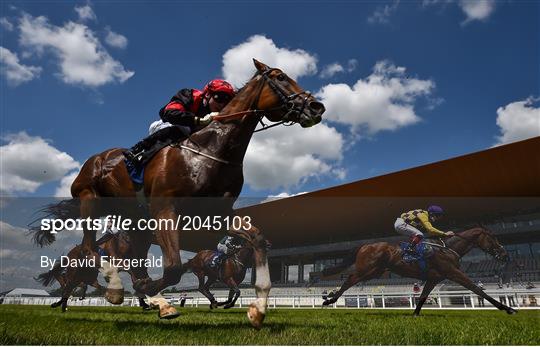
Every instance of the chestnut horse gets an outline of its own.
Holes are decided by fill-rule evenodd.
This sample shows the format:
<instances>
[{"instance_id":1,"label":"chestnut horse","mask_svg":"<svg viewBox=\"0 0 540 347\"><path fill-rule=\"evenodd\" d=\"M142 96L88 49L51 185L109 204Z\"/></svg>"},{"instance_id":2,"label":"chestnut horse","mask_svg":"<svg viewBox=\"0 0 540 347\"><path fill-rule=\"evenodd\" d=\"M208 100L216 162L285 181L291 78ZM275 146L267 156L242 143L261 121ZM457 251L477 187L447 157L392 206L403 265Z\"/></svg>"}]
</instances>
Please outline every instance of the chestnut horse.
<instances>
[{"instance_id":1,"label":"chestnut horse","mask_svg":"<svg viewBox=\"0 0 540 347\"><path fill-rule=\"evenodd\" d=\"M242 163L250 140L260 120L265 117L272 122L286 122L297 123L304 127L310 127L320 122L326 108L309 93L301 89L296 82L279 69L269 67L254 59L256 73L228 104L211 124L182 141L179 146L169 146L157 153L145 168L144 181L144 195L148 198L150 218L176 220L179 214L178 197L214 197L223 198L223 209L233 216L233 205L243 186L243 176ZM71 188L72 196L78 199L79 217L84 219L88 217L95 218L103 214L96 206L102 197L132 198L136 196L135 188L125 167L122 149L116 148L94 155L86 161ZM180 233L169 225L155 231L154 238L162 250L164 267L162 278L152 280L147 273L138 273L134 288L147 295L155 295L165 288L178 283L182 274L180 255ZM248 240L254 247L254 259L257 276L256 287L257 298L248 309L248 317L253 327L260 328L265 316L269 291L271 287L264 236L256 227L248 230L239 229L228 231ZM137 258L145 258L153 235L148 232L132 232L131 238L138 254ZM87 257L95 257L95 230L85 229L82 244ZM39 230L35 235L35 240L42 244L53 242L54 236L49 233ZM173 307L164 302L160 306L160 317L179 315ZM51 209L54 215L62 215L62 211Z\"/></svg>"},{"instance_id":2,"label":"chestnut horse","mask_svg":"<svg viewBox=\"0 0 540 347\"><path fill-rule=\"evenodd\" d=\"M84 290L80 299L84 299L88 285L92 286L99 290L103 290L105 298L112 304L122 304L124 296L124 289L116 268L100 268L100 270L108 281L107 289L100 285L97 279L99 272L95 269L88 269L83 267L71 266L72 262L68 262L67 266L62 266L58 258L54 267L49 271L39 275L36 280L45 286L50 286L56 279L62 288L62 298L57 302L51 305L52 309L61 305L62 312L66 312L68 300L78 286ZM129 239L125 232L120 232L116 234L106 234L95 243L107 256L119 259L126 259L131 257L131 251ZM67 258L71 261L75 259L77 260L85 258L81 251L82 247L77 245L68 252ZM136 293L139 298L139 305L144 308L150 307L144 301L144 295ZM133 277L133 272L129 269L120 269L129 273Z\"/></svg>"},{"instance_id":3,"label":"chestnut horse","mask_svg":"<svg viewBox=\"0 0 540 347\"><path fill-rule=\"evenodd\" d=\"M486 299L497 308L505 311L509 314L513 314L517 311L501 303L485 293L482 289L475 285L459 267L459 260L473 248L479 248L499 260L508 261L508 255L506 251L489 231L481 227L477 227L458 233L447 240L446 247L435 247L434 254L426 260L428 269L424 272L417 263L407 263L402 260L402 251L399 246L384 242L362 245L355 253L350 262L345 262L335 267L323 271L323 276L339 273L354 263L354 271L346 280L341 287L331 298L324 301L323 305L334 304L345 291L359 282L380 277L385 271L390 271L404 277L411 277L426 280L424 287L413 315L419 315L422 307L430 293L439 282L448 279L470 290L479 296Z\"/></svg>"},{"instance_id":4,"label":"chestnut horse","mask_svg":"<svg viewBox=\"0 0 540 347\"><path fill-rule=\"evenodd\" d=\"M213 250L203 250L198 252L195 257L183 264L183 271L188 272L190 271L197 276L199 283L199 290L205 297L209 299L211 309L222 306L226 309L233 307L240 295L240 291L238 286L245 278L247 268L251 266L253 253L252 247L243 247L232 255L223 260L220 266L216 268L209 265L215 254ZM228 300L224 302L217 302L215 298L209 290L211 285L219 280L230 288L229 293Z\"/></svg>"}]
</instances>

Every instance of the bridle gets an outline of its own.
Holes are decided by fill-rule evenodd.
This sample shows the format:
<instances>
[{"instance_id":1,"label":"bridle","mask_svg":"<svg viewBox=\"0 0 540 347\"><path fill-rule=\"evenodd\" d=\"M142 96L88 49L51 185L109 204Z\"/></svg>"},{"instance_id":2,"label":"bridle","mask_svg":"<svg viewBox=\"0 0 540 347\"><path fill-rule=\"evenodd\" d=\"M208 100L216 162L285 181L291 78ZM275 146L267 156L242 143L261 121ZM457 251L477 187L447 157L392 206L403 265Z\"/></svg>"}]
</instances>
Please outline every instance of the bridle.
<instances>
[{"instance_id":1,"label":"bridle","mask_svg":"<svg viewBox=\"0 0 540 347\"><path fill-rule=\"evenodd\" d=\"M215 116L214 119L223 122L225 121L239 119L247 115L253 114L259 117L259 121L263 127L254 131L257 132L265 130L282 124L287 126L296 123L297 121L304 112L312 93L307 91L303 91L296 93L288 94L288 91L285 90L269 76L271 72L280 70L276 68L269 68L258 75L261 76L256 97L250 106L248 110L229 114ZM271 90L275 93L279 100L279 105L268 110L263 110L257 109L265 84L268 84ZM286 112L281 121L280 121L268 126L261 121L265 112L272 112L280 109ZM299 106L294 101L301 98L301 102Z\"/></svg>"},{"instance_id":2,"label":"bridle","mask_svg":"<svg viewBox=\"0 0 540 347\"><path fill-rule=\"evenodd\" d=\"M240 119L248 115L254 115L258 117L258 121L263 127L254 131L255 132L263 131L282 124L286 126L294 125L300 117L303 114L311 94L310 92L303 91L296 93L289 94L277 83L268 75L272 72L280 70L276 68L268 68L258 76L261 76L256 97L250 106L248 110L229 114L213 116L213 119L222 122L233 120ZM257 109L263 89L266 84L272 89L279 99L280 104L276 107L266 110L261 110ZM212 160L228 165L242 166L242 163L236 163L217 157L213 155L191 147L179 144L178 147L182 149L187 150ZM268 126L262 122L265 112L270 112L282 109L286 112L281 121ZM294 99L303 98L300 107L296 106ZM199 148L202 147L190 137L187 138ZM290 119L293 115L296 119Z\"/></svg>"},{"instance_id":3,"label":"bridle","mask_svg":"<svg viewBox=\"0 0 540 347\"><path fill-rule=\"evenodd\" d=\"M497 251L497 247L496 246L492 246L485 250L484 251L486 252L497 260L501 260L501 257ZM474 241L473 242L470 238L457 234L453 235L464 240L470 244L475 245L478 247L478 243Z\"/></svg>"}]
</instances>

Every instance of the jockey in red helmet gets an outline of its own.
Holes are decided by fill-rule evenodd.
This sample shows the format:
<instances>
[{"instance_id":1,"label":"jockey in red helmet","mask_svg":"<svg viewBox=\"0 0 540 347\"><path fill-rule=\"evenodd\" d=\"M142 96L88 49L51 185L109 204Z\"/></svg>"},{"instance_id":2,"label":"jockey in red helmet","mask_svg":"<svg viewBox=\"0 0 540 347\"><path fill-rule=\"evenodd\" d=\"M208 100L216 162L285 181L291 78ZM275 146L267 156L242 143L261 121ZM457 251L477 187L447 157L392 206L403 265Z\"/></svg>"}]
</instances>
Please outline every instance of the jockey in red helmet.
<instances>
[{"instance_id":1,"label":"jockey in red helmet","mask_svg":"<svg viewBox=\"0 0 540 347\"><path fill-rule=\"evenodd\" d=\"M178 91L164 107L160 109L159 114L161 119L152 123L149 130L150 135L138 143L129 150L124 152L126 159L133 164L136 168L140 168L158 151L165 146L181 139L209 124L213 119L227 104L235 96L235 91L232 85L225 80L215 79L206 84L203 91L195 89L182 89Z\"/></svg>"}]
</instances>

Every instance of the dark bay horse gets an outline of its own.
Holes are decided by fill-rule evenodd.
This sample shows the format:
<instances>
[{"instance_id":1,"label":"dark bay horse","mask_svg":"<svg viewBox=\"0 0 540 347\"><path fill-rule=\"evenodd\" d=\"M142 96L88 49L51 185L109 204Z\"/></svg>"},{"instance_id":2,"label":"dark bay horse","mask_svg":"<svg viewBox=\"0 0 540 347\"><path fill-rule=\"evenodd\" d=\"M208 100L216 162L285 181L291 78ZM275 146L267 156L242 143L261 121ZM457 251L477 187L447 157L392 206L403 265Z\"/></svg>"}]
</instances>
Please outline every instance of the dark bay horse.
<instances>
[{"instance_id":1,"label":"dark bay horse","mask_svg":"<svg viewBox=\"0 0 540 347\"><path fill-rule=\"evenodd\" d=\"M346 280L332 298L325 300L323 305L329 305L335 303L342 294L348 289L361 281L365 281L379 277L387 270L405 277L425 279L426 282L413 315L419 315L422 307L430 293L439 282L448 279L470 290L479 296L486 299L497 308L511 314L516 313L517 311L501 303L485 293L482 289L475 285L459 267L459 259L474 248L479 248L499 260L508 261L508 254L489 230L479 227L458 233L446 241L446 248L439 248L427 261L427 273L423 272L417 263L407 263L402 260L402 252L399 246L384 242L362 245L355 253L350 262L345 262L338 266L323 271L323 276L339 273L354 263L354 271Z\"/></svg>"},{"instance_id":2,"label":"dark bay horse","mask_svg":"<svg viewBox=\"0 0 540 347\"><path fill-rule=\"evenodd\" d=\"M84 259L81 245L77 245L68 252L65 266L62 266L58 258L52 270L39 274L36 280L45 286L50 286L56 279L62 288L62 298L57 302L51 305L53 308L61 306L63 313L67 308L67 303L69 298L77 287L83 288L83 298L88 285L100 290L104 291L104 297L112 304L121 304L124 299L124 290L121 279L118 275L118 270L128 272L134 278L133 272L129 269L115 268L108 264L104 264L104 268L96 269L90 269L78 266L73 266L72 261ZM131 248L128 236L125 232L120 232L116 234L106 234L95 243L101 249L103 253L110 257L118 259L126 259L131 257ZM97 278L100 271L102 272L108 282L107 288L100 285ZM145 308L149 306L144 302L144 295L136 293L139 298L139 303L141 307Z\"/></svg>"},{"instance_id":3,"label":"dark bay horse","mask_svg":"<svg viewBox=\"0 0 540 347\"><path fill-rule=\"evenodd\" d=\"M301 89L298 84L279 69L269 67L254 59L256 73L221 112L219 117L208 126L182 141L179 146L169 146L157 153L145 168L144 181L144 193L149 203L148 210L151 218L161 220L176 220L182 208L177 204L180 197L214 197L223 198L223 209L233 216L233 205L243 186L243 176L242 163L250 140L260 120L265 117L272 122L286 122L297 123L304 127L310 127L320 122L326 108L309 93ZM93 156L86 161L71 188L71 193L77 202L63 207L77 206L79 218L95 218L105 214L97 206L103 197L132 198L136 196L135 188L129 176L124 163L123 149L114 148ZM180 233L173 227L167 226L155 231L155 240L161 248L164 259L163 277L153 281L146 273L137 273L139 280L133 287L146 295L155 295L165 288L178 283L182 274L180 255ZM246 239L254 246L254 258L257 280L255 285L257 297L248 310L248 318L254 327L260 328L265 316L268 295L271 285L265 246L266 241L262 233L257 228L228 230ZM132 232L132 239L139 258L146 257L152 237L149 232ZM95 257L95 230L85 229L82 244L85 254L89 257ZM53 241L55 236L38 229L34 239L42 245ZM160 316L178 315L173 306L160 304ZM49 210L53 216L66 216L64 208L52 206Z\"/></svg>"},{"instance_id":4,"label":"dark bay horse","mask_svg":"<svg viewBox=\"0 0 540 347\"><path fill-rule=\"evenodd\" d=\"M183 271L190 271L197 276L199 283L199 291L210 300L210 308L212 309L222 305L226 309L233 307L240 295L239 285L245 278L247 268L251 266L253 254L253 249L250 247L241 247L237 252L223 260L220 266L216 268L209 265L215 254L213 250L204 250L200 251L191 259L187 262L183 264ZM209 290L211 285L219 280L229 287L229 293L228 300L224 302L217 302Z\"/></svg>"}]
</instances>

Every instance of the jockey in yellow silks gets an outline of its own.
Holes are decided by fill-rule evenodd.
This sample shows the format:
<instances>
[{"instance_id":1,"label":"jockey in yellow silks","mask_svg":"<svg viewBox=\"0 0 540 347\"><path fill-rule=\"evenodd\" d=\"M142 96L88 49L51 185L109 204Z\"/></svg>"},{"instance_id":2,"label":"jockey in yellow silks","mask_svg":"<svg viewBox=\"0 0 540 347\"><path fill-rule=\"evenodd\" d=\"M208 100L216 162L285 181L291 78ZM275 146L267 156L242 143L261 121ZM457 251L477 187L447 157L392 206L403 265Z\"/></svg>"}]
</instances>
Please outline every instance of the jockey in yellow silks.
<instances>
[{"instance_id":1,"label":"jockey in yellow silks","mask_svg":"<svg viewBox=\"0 0 540 347\"><path fill-rule=\"evenodd\" d=\"M400 217L396 219L394 226L396 231L400 234L410 237L410 247L407 251L414 253L416 246L421 242L424 237L423 231L429 235L446 237L455 236L452 231L445 232L435 228L432 224L444 216L444 211L440 206L432 205L427 210L418 209L403 213Z\"/></svg>"}]
</instances>

